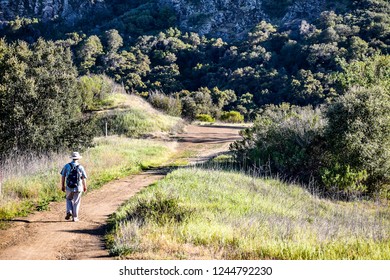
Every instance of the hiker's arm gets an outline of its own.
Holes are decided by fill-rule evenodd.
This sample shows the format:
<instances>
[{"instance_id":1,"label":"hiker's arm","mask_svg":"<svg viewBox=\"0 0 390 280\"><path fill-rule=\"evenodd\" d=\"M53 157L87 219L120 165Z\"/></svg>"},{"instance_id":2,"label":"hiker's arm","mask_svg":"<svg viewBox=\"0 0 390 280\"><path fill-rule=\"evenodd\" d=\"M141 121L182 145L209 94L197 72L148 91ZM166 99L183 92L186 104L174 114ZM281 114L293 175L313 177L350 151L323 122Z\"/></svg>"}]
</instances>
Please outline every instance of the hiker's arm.
<instances>
[{"instance_id":1,"label":"hiker's arm","mask_svg":"<svg viewBox=\"0 0 390 280\"><path fill-rule=\"evenodd\" d=\"M82 180L83 188L84 192L88 191L87 190L87 185L86 180L84 177Z\"/></svg>"},{"instance_id":2,"label":"hiker's arm","mask_svg":"<svg viewBox=\"0 0 390 280\"><path fill-rule=\"evenodd\" d=\"M64 193L65 191L65 176L62 176L61 179L61 188Z\"/></svg>"}]
</instances>

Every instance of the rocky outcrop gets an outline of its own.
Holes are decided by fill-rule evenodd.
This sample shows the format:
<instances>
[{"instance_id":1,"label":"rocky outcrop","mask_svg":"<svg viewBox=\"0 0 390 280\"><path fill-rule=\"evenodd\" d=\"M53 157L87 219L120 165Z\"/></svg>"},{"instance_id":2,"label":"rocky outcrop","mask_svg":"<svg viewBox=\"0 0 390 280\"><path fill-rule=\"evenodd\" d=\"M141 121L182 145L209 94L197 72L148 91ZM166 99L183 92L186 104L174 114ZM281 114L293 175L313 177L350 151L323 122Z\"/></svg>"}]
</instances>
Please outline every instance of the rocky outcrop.
<instances>
[{"instance_id":1,"label":"rocky outcrop","mask_svg":"<svg viewBox=\"0 0 390 280\"><path fill-rule=\"evenodd\" d=\"M252 26L262 20L268 18L261 6L262 0L197 0L160 0L160 4L172 6L177 13L179 18L180 26L190 31L195 31L201 34L211 34L224 37L229 36L236 36L247 30L248 26Z\"/></svg>"},{"instance_id":2,"label":"rocky outcrop","mask_svg":"<svg viewBox=\"0 0 390 280\"><path fill-rule=\"evenodd\" d=\"M284 16L276 18L268 12L264 4L265 0L160 0L160 5L167 5L173 7L178 14L180 27L190 31L195 31L201 34L209 34L227 39L236 38L240 37L262 20L264 20L282 25L294 24L302 20L310 21L315 18L325 9L324 5L326 0L296 0L288 2L287 7L283 7ZM274 0L274 5L279 5L278 1Z\"/></svg>"},{"instance_id":3,"label":"rocky outcrop","mask_svg":"<svg viewBox=\"0 0 390 280\"><path fill-rule=\"evenodd\" d=\"M0 0L0 21L7 21L15 19L17 17L33 17L41 19L45 21L60 17L69 22L82 18L87 13L94 9L100 9L105 7L105 0Z\"/></svg>"}]
</instances>

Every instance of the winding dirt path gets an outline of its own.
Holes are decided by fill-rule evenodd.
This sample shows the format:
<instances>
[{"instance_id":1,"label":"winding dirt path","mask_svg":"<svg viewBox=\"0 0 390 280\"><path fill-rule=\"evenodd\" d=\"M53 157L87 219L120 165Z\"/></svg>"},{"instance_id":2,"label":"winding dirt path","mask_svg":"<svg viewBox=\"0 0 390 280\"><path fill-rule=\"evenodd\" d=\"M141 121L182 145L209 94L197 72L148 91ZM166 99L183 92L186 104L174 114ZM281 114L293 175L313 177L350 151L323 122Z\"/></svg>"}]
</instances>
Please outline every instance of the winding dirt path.
<instances>
[{"instance_id":1,"label":"winding dirt path","mask_svg":"<svg viewBox=\"0 0 390 280\"><path fill-rule=\"evenodd\" d=\"M114 212L123 203L140 190L161 179L166 175L166 169L158 169L111 182L100 188L84 195L82 201L80 213L81 222L75 223L64 220L65 210L65 201L50 204L50 211L40 212L35 213L25 218L15 219L11 222L12 226L6 230L0 230L0 260L45 260L68 259L111 259L105 247L103 238L106 231L106 221L109 215ZM230 143L240 138L238 132L243 127L225 126L199 126L189 125L185 133L178 135L179 151L184 154L190 150L187 160L191 163L197 163L205 160L219 153L227 150Z\"/></svg>"}]
</instances>

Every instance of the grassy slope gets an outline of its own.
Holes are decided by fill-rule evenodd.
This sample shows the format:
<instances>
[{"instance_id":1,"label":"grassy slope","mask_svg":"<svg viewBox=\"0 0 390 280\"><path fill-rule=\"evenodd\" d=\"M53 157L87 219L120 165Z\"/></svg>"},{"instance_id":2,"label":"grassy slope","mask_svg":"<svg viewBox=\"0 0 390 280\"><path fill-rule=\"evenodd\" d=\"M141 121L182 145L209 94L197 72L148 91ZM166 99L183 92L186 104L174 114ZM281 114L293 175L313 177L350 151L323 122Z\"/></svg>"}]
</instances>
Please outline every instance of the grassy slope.
<instances>
[{"instance_id":1,"label":"grassy slope","mask_svg":"<svg viewBox=\"0 0 390 280\"><path fill-rule=\"evenodd\" d=\"M104 119L109 119L109 125L108 129L109 134L121 134L130 137L159 136L173 132L179 131L183 126L184 123L182 119L166 115L153 108L150 104L144 101L141 97L135 95L121 94L120 93L111 95L106 102L112 104L110 110L104 110L97 113L98 117Z\"/></svg>"},{"instance_id":2,"label":"grassy slope","mask_svg":"<svg viewBox=\"0 0 390 280\"><path fill-rule=\"evenodd\" d=\"M144 191L132 199L112 217L114 231L108 238L112 253L129 258L152 259L390 259L390 209L384 205L368 202L354 202L348 203L325 200L312 195L301 187L274 180L257 179L238 173L197 169L181 169L170 174L156 185Z\"/></svg>"},{"instance_id":3,"label":"grassy slope","mask_svg":"<svg viewBox=\"0 0 390 280\"><path fill-rule=\"evenodd\" d=\"M59 190L60 178L59 173L63 165L69 161L68 155L65 153L39 159L23 155L18 158L9 159L8 163L3 163L2 172L4 177L0 191L0 221L10 219L17 216L23 216L34 210L46 210L49 202L63 199L63 193ZM83 152L83 158L81 162L85 167L89 176L89 189L97 188L111 180L139 172L145 167L161 165L174 153L174 144L160 141L140 140L114 136L106 138L95 138L95 146ZM176 127L181 123L180 119L164 115L150 107L145 101L138 97L121 94L114 94L109 97L111 106L105 109L105 113L109 109L133 110L139 113L133 117L133 123L138 122L145 125L136 129L137 135L145 135L144 126L148 128L147 132L158 134ZM156 119L160 120L159 125L154 125Z\"/></svg>"}]
</instances>

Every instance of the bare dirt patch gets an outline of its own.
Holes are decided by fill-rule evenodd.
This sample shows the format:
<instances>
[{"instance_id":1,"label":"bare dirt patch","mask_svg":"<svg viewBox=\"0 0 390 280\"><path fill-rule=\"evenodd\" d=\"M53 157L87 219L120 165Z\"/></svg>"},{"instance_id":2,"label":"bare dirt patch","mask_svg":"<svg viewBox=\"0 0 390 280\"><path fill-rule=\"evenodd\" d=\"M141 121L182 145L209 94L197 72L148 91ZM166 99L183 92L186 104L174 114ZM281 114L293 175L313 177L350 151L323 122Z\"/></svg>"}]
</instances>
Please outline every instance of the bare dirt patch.
<instances>
[{"instance_id":1,"label":"bare dirt patch","mask_svg":"<svg viewBox=\"0 0 390 280\"><path fill-rule=\"evenodd\" d=\"M99 189L84 195L82 199L79 222L70 222L65 220L65 201L61 202L51 203L49 211L35 213L27 217L12 220L10 228L0 231L0 260L44 260L67 259L111 259L104 245L104 235L106 231L106 222L108 217L122 204L140 190L163 178L168 170L163 168L149 171L111 182ZM176 136L179 152L183 155L188 154L186 160L190 163L198 163L206 160L211 157L228 150L230 143L240 138L238 133L243 127L218 125L208 126L199 126L189 125L182 134Z\"/></svg>"}]
</instances>

